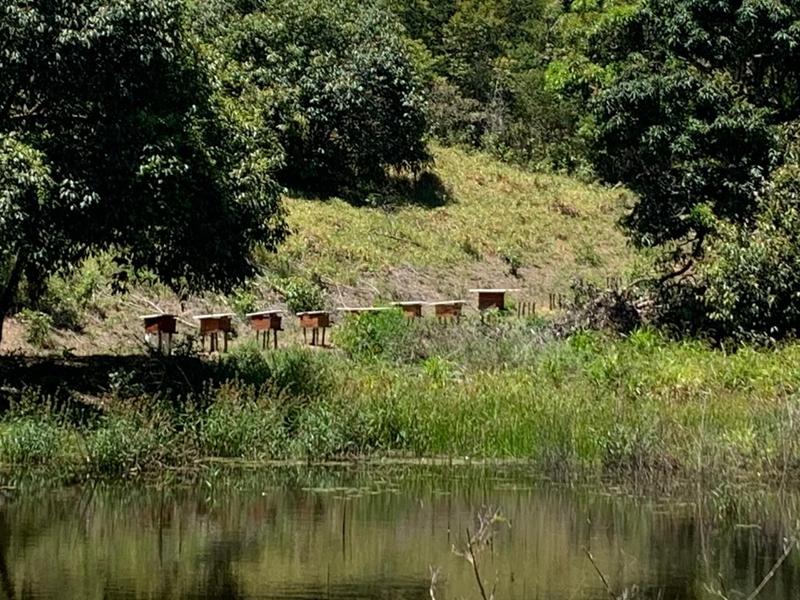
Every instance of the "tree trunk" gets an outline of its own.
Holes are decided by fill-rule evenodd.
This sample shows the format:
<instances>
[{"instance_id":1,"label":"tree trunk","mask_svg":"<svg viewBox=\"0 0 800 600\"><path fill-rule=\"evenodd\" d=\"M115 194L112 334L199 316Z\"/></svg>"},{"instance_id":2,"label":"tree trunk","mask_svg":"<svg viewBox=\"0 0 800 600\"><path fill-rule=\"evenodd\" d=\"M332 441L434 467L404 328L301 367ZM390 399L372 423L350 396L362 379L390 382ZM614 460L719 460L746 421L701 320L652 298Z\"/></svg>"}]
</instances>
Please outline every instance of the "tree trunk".
<instances>
[{"instance_id":1,"label":"tree trunk","mask_svg":"<svg viewBox=\"0 0 800 600\"><path fill-rule=\"evenodd\" d=\"M25 261L22 255L18 253L8 278L3 288L0 288L0 345L2 345L3 335L3 328L4 322L10 311L19 285L22 273L25 267Z\"/></svg>"}]
</instances>

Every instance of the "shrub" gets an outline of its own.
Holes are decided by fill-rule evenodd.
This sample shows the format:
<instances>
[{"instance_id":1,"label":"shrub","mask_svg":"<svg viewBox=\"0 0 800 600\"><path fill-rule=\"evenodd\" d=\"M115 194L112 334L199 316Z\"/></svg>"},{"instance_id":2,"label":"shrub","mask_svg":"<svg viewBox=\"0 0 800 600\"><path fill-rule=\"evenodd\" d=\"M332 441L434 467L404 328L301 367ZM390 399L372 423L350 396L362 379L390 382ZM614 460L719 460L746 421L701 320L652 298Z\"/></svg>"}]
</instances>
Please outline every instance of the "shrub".
<instances>
[{"instance_id":1,"label":"shrub","mask_svg":"<svg viewBox=\"0 0 800 600\"><path fill-rule=\"evenodd\" d=\"M721 234L712 248L710 265L705 269L705 304L711 318L724 335L762 341L780 339L788 335L796 335L800 329L800 306L797 301L800 294L800 166L784 167L777 173L768 191L768 197L762 204L755 228L732 226L721 227Z\"/></svg>"},{"instance_id":2,"label":"shrub","mask_svg":"<svg viewBox=\"0 0 800 600\"><path fill-rule=\"evenodd\" d=\"M74 269L66 273L50 276L44 296L36 304L51 317L56 327L78 331L83 327L86 311L99 309L98 297L102 290L110 289L114 266L110 255L99 255L87 259Z\"/></svg>"},{"instance_id":3,"label":"shrub","mask_svg":"<svg viewBox=\"0 0 800 600\"><path fill-rule=\"evenodd\" d=\"M325 292L319 284L300 277L292 277L278 281L275 287L281 292L288 309L292 312L297 312L319 310L323 309L326 303Z\"/></svg>"},{"instance_id":4,"label":"shrub","mask_svg":"<svg viewBox=\"0 0 800 600\"><path fill-rule=\"evenodd\" d=\"M53 327L53 321L50 315L45 313L28 309L23 309L19 315L19 319L26 326L25 339L27 343L36 348L43 349L52 348L52 343L51 334Z\"/></svg>"},{"instance_id":5,"label":"shrub","mask_svg":"<svg viewBox=\"0 0 800 600\"><path fill-rule=\"evenodd\" d=\"M382 312L368 313L350 316L334 333L335 344L351 356L358 359L397 359L409 354L412 330L407 319L400 310L390 310Z\"/></svg>"},{"instance_id":6,"label":"shrub","mask_svg":"<svg viewBox=\"0 0 800 600\"><path fill-rule=\"evenodd\" d=\"M286 456L287 452L286 436L283 429L283 417L278 409L260 404L251 396L245 396L235 393L235 388L226 388L219 393L217 401L208 410L203 420L201 434L202 449L207 456L250 459L279 458Z\"/></svg>"}]
</instances>

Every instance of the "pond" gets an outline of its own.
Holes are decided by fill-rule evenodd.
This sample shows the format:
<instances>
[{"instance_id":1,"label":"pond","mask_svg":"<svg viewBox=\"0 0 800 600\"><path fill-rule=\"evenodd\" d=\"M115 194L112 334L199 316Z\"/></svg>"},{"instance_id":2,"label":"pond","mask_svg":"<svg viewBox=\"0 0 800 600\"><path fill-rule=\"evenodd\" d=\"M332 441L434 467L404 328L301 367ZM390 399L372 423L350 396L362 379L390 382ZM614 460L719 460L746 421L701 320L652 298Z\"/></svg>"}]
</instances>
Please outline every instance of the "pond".
<instances>
[{"instance_id":1,"label":"pond","mask_svg":"<svg viewBox=\"0 0 800 600\"><path fill-rule=\"evenodd\" d=\"M715 597L712 590L722 590L730 599L747 598L786 551L784 538L795 524L798 504L796 495L757 491L638 493L599 486L549 483L518 470L466 467L288 467L265 470L207 472L190 482L128 485L94 484L50 488L26 481L8 482L0 501L0 598L160 598L431 599L431 571L439 571L433 595L439 600L482 597L471 564L452 550L465 550L466 530L474 534L476 514L484 507L499 508L504 518L495 524L493 537L476 554L487 596L496 585L496 599L608 600L611 594L632 598L686 600ZM758 596L759 600L800 598L800 550L792 550Z\"/></svg>"}]
</instances>

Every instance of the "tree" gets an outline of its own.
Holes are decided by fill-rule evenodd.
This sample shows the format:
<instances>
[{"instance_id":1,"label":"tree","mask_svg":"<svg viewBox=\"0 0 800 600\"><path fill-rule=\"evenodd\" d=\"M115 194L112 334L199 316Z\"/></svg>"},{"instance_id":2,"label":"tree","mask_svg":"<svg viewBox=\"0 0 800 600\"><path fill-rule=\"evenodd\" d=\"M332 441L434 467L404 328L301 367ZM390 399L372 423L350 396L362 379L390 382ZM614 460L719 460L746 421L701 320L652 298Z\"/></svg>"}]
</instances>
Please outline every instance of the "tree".
<instances>
[{"instance_id":1,"label":"tree","mask_svg":"<svg viewBox=\"0 0 800 600\"><path fill-rule=\"evenodd\" d=\"M264 128L276 131L286 157L281 178L291 185L325 191L384 178L388 170L419 170L429 159L424 140L427 129L424 107L424 90L401 25L381 3L350 0L311 0L300 2L289 0L263 0L256 10L234 11L234 16L203 35L208 39L216 38L221 57L227 61L225 83L231 94L260 113Z\"/></svg>"},{"instance_id":2,"label":"tree","mask_svg":"<svg viewBox=\"0 0 800 600\"><path fill-rule=\"evenodd\" d=\"M741 224L752 223L758 208L757 196L774 169L783 161L777 140L782 125L798 117L800 98L796 92L800 83L800 2L775 0L646 0L637 11L621 11L618 18L609 19L590 42L591 60L600 69L590 98L593 117L594 162L600 174L610 182L621 181L638 194L639 200L626 222L634 241L641 246L670 246L676 274L684 272L703 254L704 244L717 220Z\"/></svg>"},{"instance_id":3,"label":"tree","mask_svg":"<svg viewBox=\"0 0 800 600\"><path fill-rule=\"evenodd\" d=\"M269 175L275 164L275 146L267 137L246 127L236 109L223 97L191 37L184 31L182 5L178 0L9 0L0 7L0 294L0 330L23 277L33 290L51 272L68 269L86 255L109 248L133 266L150 268L168 284L200 288L227 288L254 272L248 256L256 244L274 248L286 234L277 187Z\"/></svg>"},{"instance_id":4,"label":"tree","mask_svg":"<svg viewBox=\"0 0 800 600\"><path fill-rule=\"evenodd\" d=\"M765 190L754 227L749 228L727 224L721 226L721 231L713 239L709 251L712 260L707 261L703 274L704 298L710 318L723 335L741 339L771 341L797 334L800 329L800 203L800 166L792 164L780 168Z\"/></svg>"}]
</instances>

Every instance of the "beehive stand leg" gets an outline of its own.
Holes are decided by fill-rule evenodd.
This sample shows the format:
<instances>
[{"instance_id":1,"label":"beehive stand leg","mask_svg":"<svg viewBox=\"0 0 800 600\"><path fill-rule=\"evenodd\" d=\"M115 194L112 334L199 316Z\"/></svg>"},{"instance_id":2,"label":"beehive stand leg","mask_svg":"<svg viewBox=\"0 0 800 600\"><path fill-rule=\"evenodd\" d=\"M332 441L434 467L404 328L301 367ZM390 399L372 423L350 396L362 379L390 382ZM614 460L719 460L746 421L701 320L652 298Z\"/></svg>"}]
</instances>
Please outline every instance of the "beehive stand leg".
<instances>
[{"instance_id":1,"label":"beehive stand leg","mask_svg":"<svg viewBox=\"0 0 800 600\"><path fill-rule=\"evenodd\" d=\"M163 349L162 334L160 330L158 333L158 349L159 353L162 353Z\"/></svg>"},{"instance_id":2,"label":"beehive stand leg","mask_svg":"<svg viewBox=\"0 0 800 600\"><path fill-rule=\"evenodd\" d=\"M303 328L303 332L304 344L307 344L307 329L305 328Z\"/></svg>"},{"instance_id":3,"label":"beehive stand leg","mask_svg":"<svg viewBox=\"0 0 800 600\"><path fill-rule=\"evenodd\" d=\"M228 349L228 332L226 331L227 332L223 332L223 350L226 354L227 353Z\"/></svg>"},{"instance_id":4,"label":"beehive stand leg","mask_svg":"<svg viewBox=\"0 0 800 600\"><path fill-rule=\"evenodd\" d=\"M277 349L278 347L278 331L276 330L273 331L274 345L274 349Z\"/></svg>"},{"instance_id":5,"label":"beehive stand leg","mask_svg":"<svg viewBox=\"0 0 800 600\"><path fill-rule=\"evenodd\" d=\"M205 334L201 334L201 352L204 352L205 350Z\"/></svg>"},{"instance_id":6,"label":"beehive stand leg","mask_svg":"<svg viewBox=\"0 0 800 600\"><path fill-rule=\"evenodd\" d=\"M322 344L321 344L324 348L325 344L326 328L322 328Z\"/></svg>"}]
</instances>

